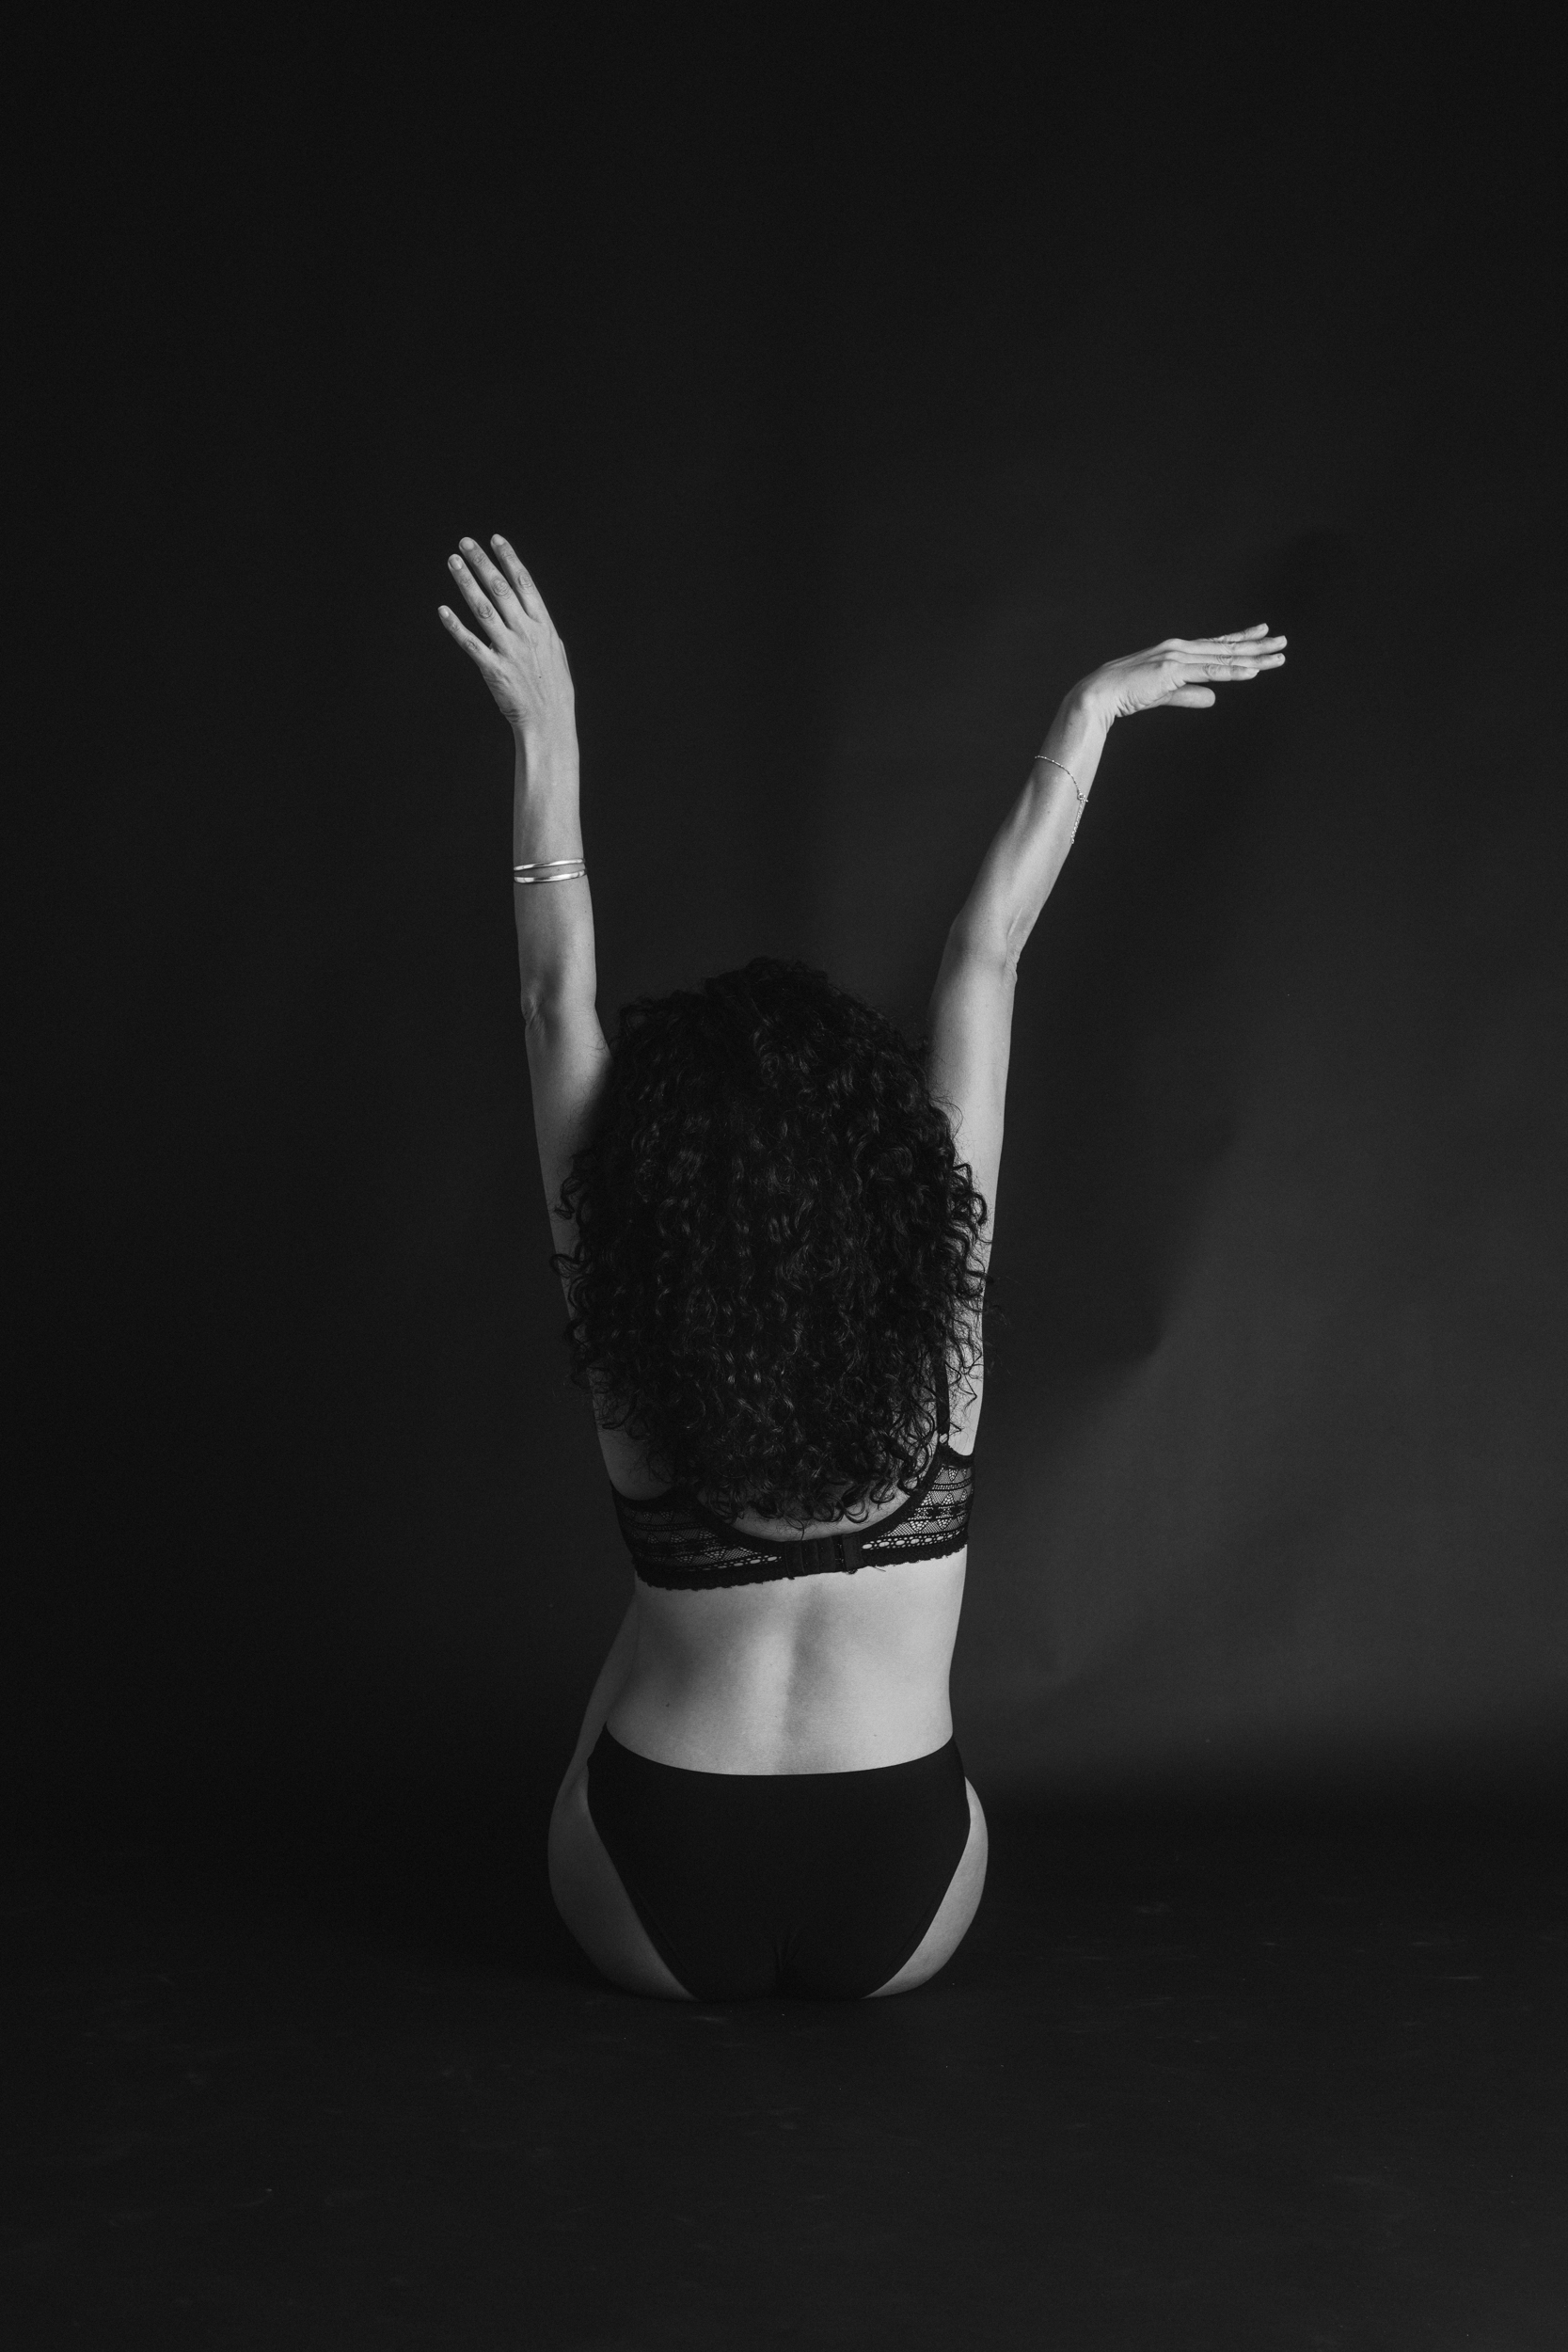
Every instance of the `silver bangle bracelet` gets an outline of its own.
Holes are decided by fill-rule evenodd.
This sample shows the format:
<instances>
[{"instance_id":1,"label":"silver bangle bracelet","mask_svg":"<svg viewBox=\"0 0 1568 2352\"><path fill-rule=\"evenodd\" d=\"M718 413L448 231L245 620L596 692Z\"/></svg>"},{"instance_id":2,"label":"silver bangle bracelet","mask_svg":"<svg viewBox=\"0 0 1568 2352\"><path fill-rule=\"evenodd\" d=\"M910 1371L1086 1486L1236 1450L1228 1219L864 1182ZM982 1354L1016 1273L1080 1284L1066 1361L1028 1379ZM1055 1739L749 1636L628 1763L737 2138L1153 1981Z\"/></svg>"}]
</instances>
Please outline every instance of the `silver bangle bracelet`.
<instances>
[{"instance_id":1,"label":"silver bangle bracelet","mask_svg":"<svg viewBox=\"0 0 1568 2352\"><path fill-rule=\"evenodd\" d=\"M585 862L580 861L567 861L560 863L555 870L529 870L519 867L514 869L513 878L515 884L522 886L537 883L556 882L575 879L586 879Z\"/></svg>"}]
</instances>

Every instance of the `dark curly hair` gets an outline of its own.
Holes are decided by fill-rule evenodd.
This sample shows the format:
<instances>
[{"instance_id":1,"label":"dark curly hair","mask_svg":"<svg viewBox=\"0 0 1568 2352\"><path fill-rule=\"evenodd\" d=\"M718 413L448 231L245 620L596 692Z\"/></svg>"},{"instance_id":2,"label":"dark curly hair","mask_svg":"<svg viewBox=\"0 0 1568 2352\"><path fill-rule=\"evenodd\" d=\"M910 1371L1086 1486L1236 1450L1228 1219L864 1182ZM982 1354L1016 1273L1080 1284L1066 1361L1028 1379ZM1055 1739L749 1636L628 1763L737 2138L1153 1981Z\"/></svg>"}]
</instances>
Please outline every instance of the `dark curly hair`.
<instances>
[{"instance_id":1,"label":"dark curly hair","mask_svg":"<svg viewBox=\"0 0 1568 2352\"><path fill-rule=\"evenodd\" d=\"M640 997L621 1009L600 1110L563 1183L557 1214L577 1221L577 1247L550 1260L566 1280L572 1383L592 1392L599 1419L644 1446L655 1477L696 1488L726 1518L747 1509L800 1526L885 1504L916 1480L936 1433L935 1357L946 1350L966 1377L975 1364L986 1275L979 1246L990 1209L956 1153L948 1120L925 1083L924 1039L912 1046L894 1024L805 963L765 958L661 998Z\"/></svg>"}]
</instances>

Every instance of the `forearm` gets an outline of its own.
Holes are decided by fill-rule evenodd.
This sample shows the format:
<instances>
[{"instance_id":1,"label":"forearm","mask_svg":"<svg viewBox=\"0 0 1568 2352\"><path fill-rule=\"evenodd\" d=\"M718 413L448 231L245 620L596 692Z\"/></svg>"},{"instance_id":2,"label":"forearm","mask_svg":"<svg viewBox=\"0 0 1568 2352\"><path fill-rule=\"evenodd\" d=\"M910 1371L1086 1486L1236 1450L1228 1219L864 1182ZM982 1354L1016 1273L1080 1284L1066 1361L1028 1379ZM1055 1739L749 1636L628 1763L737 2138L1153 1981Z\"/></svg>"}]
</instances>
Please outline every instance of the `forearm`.
<instances>
[{"instance_id":1,"label":"forearm","mask_svg":"<svg viewBox=\"0 0 1568 2352\"><path fill-rule=\"evenodd\" d=\"M596 1000L596 977L593 912L587 876L557 882L515 884L513 890L522 1006L526 1021L563 994ZM578 758L575 741L544 749L516 736L512 843L514 866L583 856L579 812Z\"/></svg>"},{"instance_id":2,"label":"forearm","mask_svg":"<svg viewBox=\"0 0 1568 2352\"><path fill-rule=\"evenodd\" d=\"M1111 724L1102 704L1085 683L1075 687L1063 703L1040 747L1046 757L1032 765L1022 790L987 850L971 891L952 928L969 944L1002 956L1012 970L1067 858L1082 810L1078 793L1087 798Z\"/></svg>"}]
</instances>

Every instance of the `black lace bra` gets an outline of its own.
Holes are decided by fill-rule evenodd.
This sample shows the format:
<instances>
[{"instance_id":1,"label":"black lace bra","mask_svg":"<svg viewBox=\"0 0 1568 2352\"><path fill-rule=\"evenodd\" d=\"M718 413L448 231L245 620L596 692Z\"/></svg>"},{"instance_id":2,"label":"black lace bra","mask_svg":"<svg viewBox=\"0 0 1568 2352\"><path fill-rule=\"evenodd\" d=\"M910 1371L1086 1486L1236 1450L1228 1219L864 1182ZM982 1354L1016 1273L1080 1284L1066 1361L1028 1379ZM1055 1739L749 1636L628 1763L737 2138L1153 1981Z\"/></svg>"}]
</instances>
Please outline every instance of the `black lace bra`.
<instances>
[{"instance_id":1,"label":"black lace bra","mask_svg":"<svg viewBox=\"0 0 1568 2352\"><path fill-rule=\"evenodd\" d=\"M617 1518L637 1575L648 1584L669 1589L696 1590L831 1573L853 1573L862 1567L945 1556L966 1547L974 1481L974 1456L957 1454L946 1442L949 1423L945 1369L938 1362L939 1441L919 1485L904 1503L866 1531L779 1542L752 1535L711 1514L686 1486L678 1486L649 1501L633 1501L610 1485Z\"/></svg>"}]
</instances>

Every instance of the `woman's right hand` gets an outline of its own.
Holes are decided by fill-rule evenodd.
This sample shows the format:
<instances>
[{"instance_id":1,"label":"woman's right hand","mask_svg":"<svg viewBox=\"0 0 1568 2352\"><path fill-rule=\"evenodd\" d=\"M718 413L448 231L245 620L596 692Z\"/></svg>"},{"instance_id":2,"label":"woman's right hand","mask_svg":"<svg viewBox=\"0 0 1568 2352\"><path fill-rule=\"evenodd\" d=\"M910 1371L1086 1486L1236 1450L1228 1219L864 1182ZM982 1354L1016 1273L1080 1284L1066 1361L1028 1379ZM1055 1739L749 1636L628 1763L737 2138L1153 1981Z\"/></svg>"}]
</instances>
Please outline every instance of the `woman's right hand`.
<instances>
[{"instance_id":1,"label":"woman's right hand","mask_svg":"<svg viewBox=\"0 0 1568 2352\"><path fill-rule=\"evenodd\" d=\"M1215 703L1214 685L1249 678L1284 664L1284 635L1269 636L1266 623L1203 640L1166 639L1158 645L1105 664L1084 680L1078 691L1106 723L1160 707L1205 708Z\"/></svg>"}]
</instances>

